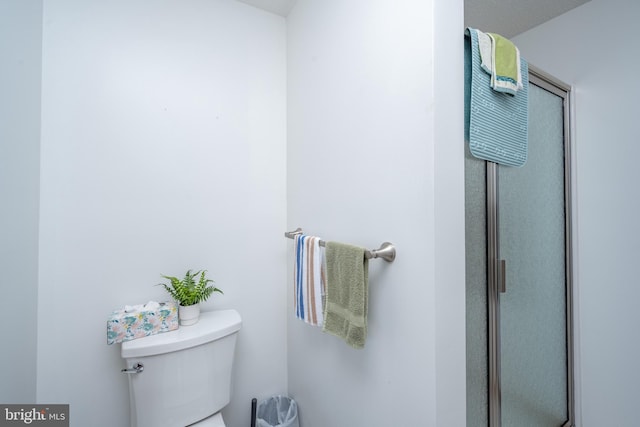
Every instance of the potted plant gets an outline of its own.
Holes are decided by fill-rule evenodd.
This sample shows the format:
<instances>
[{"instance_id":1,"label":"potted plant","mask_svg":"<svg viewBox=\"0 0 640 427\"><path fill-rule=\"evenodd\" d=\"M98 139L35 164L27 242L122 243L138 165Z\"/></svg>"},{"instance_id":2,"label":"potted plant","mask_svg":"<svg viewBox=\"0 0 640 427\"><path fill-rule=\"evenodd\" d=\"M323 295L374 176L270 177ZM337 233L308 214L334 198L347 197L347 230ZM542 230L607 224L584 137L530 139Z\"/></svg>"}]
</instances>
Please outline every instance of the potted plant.
<instances>
[{"instance_id":1,"label":"potted plant","mask_svg":"<svg viewBox=\"0 0 640 427\"><path fill-rule=\"evenodd\" d=\"M200 311L200 303L205 301L215 292L224 293L220 289L210 284L214 281L206 277L206 270L202 270L195 272L188 270L182 280L175 277L162 275L163 278L169 280L170 284L160 283L171 296L179 305L179 312L180 324L184 326L192 325L198 322Z\"/></svg>"}]
</instances>

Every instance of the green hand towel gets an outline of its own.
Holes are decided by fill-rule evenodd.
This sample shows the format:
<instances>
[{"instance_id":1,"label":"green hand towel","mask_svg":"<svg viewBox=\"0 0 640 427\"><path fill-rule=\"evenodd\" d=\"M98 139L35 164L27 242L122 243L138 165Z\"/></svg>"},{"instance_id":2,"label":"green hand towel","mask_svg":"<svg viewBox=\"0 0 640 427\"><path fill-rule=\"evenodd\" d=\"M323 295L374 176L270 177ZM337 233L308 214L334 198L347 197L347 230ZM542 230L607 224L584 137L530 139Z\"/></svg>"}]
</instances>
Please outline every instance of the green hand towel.
<instances>
[{"instance_id":1,"label":"green hand towel","mask_svg":"<svg viewBox=\"0 0 640 427\"><path fill-rule=\"evenodd\" d=\"M491 84L494 90L507 93L514 95L521 87L520 57L518 48L509 40L498 34L490 33L489 34L493 41L492 50L493 61L492 66L493 71Z\"/></svg>"},{"instance_id":2,"label":"green hand towel","mask_svg":"<svg viewBox=\"0 0 640 427\"><path fill-rule=\"evenodd\" d=\"M367 333L368 287L368 261L365 257L365 249L359 247L333 242L327 242L325 250L326 272L326 300L324 312L324 322L323 331L330 333L343 339L353 347L359 349L364 347Z\"/></svg>"}]
</instances>

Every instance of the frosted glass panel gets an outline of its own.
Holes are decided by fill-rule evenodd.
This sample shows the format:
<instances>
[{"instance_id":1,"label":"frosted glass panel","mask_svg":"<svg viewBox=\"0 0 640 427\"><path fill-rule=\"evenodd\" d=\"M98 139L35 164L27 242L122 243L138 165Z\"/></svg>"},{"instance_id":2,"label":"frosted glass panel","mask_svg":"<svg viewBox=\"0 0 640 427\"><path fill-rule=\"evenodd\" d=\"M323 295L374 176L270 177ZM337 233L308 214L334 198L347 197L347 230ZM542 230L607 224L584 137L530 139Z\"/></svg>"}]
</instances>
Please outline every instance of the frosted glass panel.
<instances>
[{"instance_id":1,"label":"frosted glass panel","mask_svg":"<svg viewBox=\"0 0 640 427\"><path fill-rule=\"evenodd\" d=\"M487 240L486 231L486 162L472 157L467 144L466 149L465 161L466 251L466 293L467 395L467 422L466 427L488 427L488 390L487 315L487 253L486 244Z\"/></svg>"},{"instance_id":2,"label":"frosted glass panel","mask_svg":"<svg viewBox=\"0 0 640 427\"><path fill-rule=\"evenodd\" d=\"M564 154L563 133L563 102L561 98L530 84L529 154L527 163L521 168L499 167L499 206L500 258L507 261L506 293L500 295L502 427L560 427L567 421L567 360L566 317Z\"/></svg>"}]
</instances>

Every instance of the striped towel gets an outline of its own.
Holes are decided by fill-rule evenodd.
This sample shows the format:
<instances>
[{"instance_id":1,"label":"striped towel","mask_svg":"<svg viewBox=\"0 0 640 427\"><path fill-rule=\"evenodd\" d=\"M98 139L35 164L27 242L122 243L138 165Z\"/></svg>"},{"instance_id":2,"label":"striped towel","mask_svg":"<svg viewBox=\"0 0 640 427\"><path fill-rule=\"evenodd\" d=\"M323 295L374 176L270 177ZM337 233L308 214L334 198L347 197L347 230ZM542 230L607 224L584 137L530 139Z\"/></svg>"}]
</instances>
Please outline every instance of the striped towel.
<instances>
[{"instance_id":1,"label":"striped towel","mask_svg":"<svg viewBox=\"0 0 640 427\"><path fill-rule=\"evenodd\" d=\"M320 238L301 234L294 237L295 247L294 285L294 301L296 317L302 320L309 324L317 326L323 326L324 321L323 316L324 277L324 272L322 267L324 254L324 249L319 246Z\"/></svg>"},{"instance_id":2,"label":"striped towel","mask_svg":"<svg viewBox=\"0 0 640 427\"><path fill-rule=\"evenodd\" d=\"M480 51L482 45L478 36L479 31L468 27L466 32L465 49L465 138L468 142L471 153L478 158L510 166L520 167L526 164L528 153L528 64L524 58L520 57L520 68L522 75L522 84L523 88L514 95L493 90L490 83L491 76L482 69Z\"/></svg>"}]
</instances>

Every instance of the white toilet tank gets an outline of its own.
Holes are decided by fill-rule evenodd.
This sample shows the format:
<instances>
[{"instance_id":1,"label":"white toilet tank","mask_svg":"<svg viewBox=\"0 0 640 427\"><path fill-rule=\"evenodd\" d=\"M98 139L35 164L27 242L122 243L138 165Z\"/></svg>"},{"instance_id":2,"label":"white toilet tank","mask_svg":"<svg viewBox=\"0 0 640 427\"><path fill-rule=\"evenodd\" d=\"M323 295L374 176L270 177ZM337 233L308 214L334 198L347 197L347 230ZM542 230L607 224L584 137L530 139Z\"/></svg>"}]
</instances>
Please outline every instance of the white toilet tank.
<instances>
[{"instance_id":1,"label":"white toilet tank","mask_svg":"<svg viewBox=\"0 0 640 427\"><path fill-rule=\"evenodd\" d=\"M231 377L237 333L241 325L241 317L236 310L221 310L201 313L199 322L191 326L183 326L176 330L122 343L121 354L130 370L140 363L143 367L141 372L129 374L131 427L167 427L188 426L218 412L229 403L231 391Z\"/></svg>"}]
</instances>

